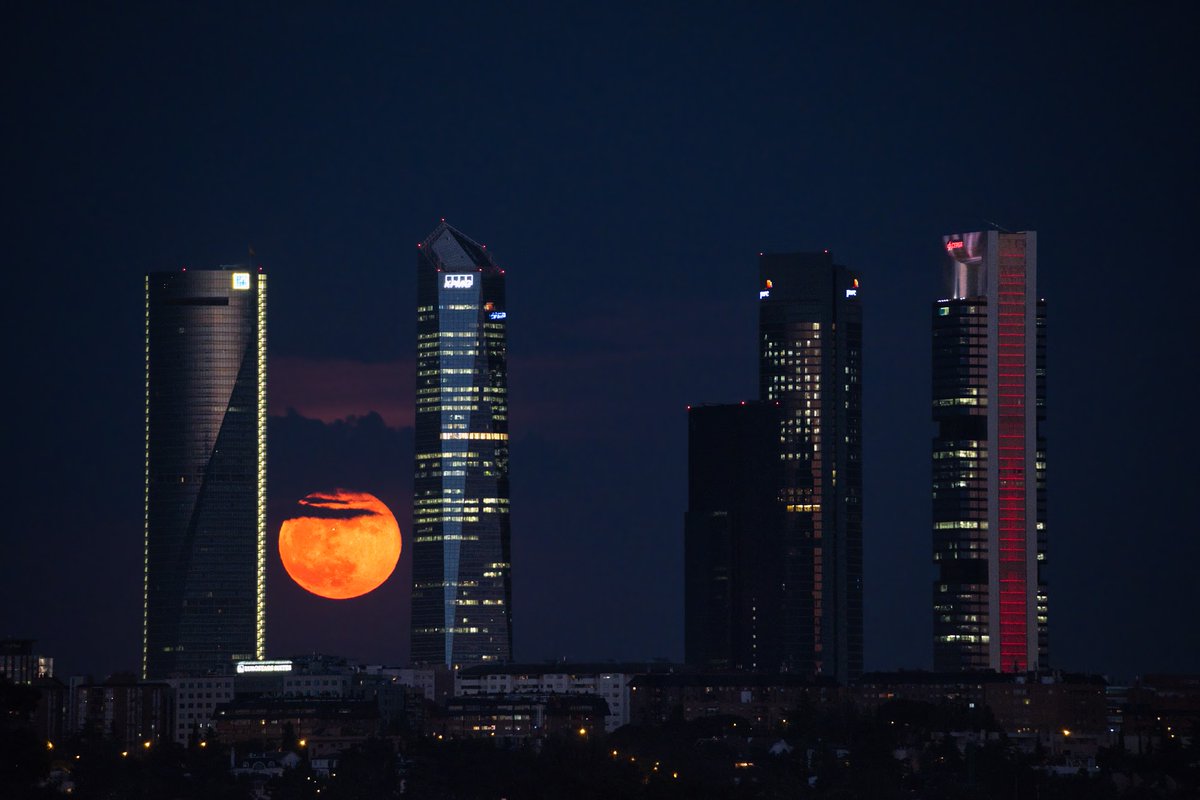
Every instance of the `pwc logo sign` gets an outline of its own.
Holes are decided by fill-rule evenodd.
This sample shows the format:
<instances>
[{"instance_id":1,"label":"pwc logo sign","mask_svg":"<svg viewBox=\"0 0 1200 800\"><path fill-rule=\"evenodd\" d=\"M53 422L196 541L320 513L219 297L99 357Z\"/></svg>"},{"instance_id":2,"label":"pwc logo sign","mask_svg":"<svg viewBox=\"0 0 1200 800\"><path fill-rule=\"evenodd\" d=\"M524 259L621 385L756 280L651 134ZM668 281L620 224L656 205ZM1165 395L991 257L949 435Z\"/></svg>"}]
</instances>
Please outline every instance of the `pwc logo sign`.
<instances>
[{"instance_id":1,"label":"pwc logo sign","mask_svg":"<svg viewBox=\"0 0 1200 800\"><path fill-rule=\"evenodd\" d=\"M445 274L443 281L443 288L450 289L468 289L474 287L475 277L475 273L455 273L453 274Z\"/></svg>"}]
</instances>

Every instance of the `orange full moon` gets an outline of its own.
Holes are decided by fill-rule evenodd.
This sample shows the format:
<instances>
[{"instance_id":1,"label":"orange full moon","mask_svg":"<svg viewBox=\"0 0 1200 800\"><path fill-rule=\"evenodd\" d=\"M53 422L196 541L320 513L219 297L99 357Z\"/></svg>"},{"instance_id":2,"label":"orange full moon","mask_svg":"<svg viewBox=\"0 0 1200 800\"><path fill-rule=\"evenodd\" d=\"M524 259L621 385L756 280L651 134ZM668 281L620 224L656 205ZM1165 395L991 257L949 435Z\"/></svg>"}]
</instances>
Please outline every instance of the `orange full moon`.
<instances>
[{"instance_id":1,"label":"orange full moon","mask_svg":"<svg viewBox=\"0 0 1200 800\"><path fill-rule=\"evenodd\" d=\"M380 500L371 494L336 489L331 492L313 492L298 502L305 510L305 515L285 520L280 529L279 550L285 570L295 582L311 593L330 599L346 599L361 596L377 588L391 575L398 561L402 546L400 529L393 514Z\"/></svg>"}]
</instances>

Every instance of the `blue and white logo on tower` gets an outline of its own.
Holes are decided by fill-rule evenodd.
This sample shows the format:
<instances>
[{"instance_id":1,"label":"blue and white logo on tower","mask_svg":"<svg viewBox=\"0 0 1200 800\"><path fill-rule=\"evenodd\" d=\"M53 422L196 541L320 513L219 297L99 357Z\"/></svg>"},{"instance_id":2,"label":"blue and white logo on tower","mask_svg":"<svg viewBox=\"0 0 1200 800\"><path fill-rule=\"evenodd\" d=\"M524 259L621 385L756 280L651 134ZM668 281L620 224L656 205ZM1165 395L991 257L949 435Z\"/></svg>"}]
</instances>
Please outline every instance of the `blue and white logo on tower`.
<instances>
[{"instance_id":1,"label":"blue and white logo on tower","mask_svg":"<svg viewBox=\"0 0 1200 800\"><path fill-rule=\"evenodd\" d=\"M475 279L475 273L452 273L444 275L443 288L450 289L468 289L473 287Z\"/></svg>"}]
</instances>

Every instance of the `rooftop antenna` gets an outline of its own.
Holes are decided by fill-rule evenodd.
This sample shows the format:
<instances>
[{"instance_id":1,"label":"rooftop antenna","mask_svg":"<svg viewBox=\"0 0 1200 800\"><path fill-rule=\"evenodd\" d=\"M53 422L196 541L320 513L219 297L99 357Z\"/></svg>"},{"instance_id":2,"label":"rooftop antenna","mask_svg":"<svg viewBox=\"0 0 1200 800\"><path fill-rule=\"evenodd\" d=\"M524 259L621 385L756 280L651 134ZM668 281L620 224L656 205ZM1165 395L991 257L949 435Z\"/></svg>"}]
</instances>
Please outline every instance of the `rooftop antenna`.
<instances>
[{"instance_id":1,"label":"rooftop antenna","mask_svg":"<svg viewBox=\"0 0 1200 800\"><path fill-rule=\"evenodd\" d=\"M984 222L996 229L1002 232L1007 233L1012 233L1014 232L991 220L984 219Z\"/></svg>"}]
</instances>

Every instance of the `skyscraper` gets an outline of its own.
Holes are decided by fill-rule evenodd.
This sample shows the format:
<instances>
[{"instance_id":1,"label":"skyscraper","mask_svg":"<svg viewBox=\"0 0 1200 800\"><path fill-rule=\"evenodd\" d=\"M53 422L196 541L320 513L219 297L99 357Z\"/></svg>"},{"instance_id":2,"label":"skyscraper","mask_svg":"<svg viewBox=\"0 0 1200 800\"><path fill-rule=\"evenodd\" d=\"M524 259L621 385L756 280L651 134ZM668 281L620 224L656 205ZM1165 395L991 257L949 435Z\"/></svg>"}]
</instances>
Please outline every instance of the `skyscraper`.
<instances>
[{"instance_id":1,"label":"skyscraper","mask_svg":"<svg viewBox=\"0 0 1200 800\"><path fill-rule=\"evenodd\" d=\"M779 402L782 412L779 434L782 481L779 499L784 508L780 565L780 665L782 670L831 676L843 682L861 675L863 658L862 444L862 313L857 272L835 263L830 253L763 254L760 258L760 400Z\"/></svg>"},{"instance_id":2,"label":"skyscraper","mask_svg":"<svg viewBox=\"0 0 1200 800\"><path fill-rule=\"evenodd\" d=\"M863 659L862 478L861 409L862 315L858 275L824 253L760 254L759 403L689 408L689 505L685 520L685 651L689 664L830 677L845 683L861 674Z\"/></svg>"},{"instance_id":3,"label":"skyscraper","mask_svg":"<svg viewBox=\"0 0 1200 800\"><path fill-rule=\"evenodd\" d=\"M152 678L222 671L239 659L263 658L265 643L266 275L259 269L223 267L219 269L152 273L146 276L146 422L143 677Z\"/></svg>"},{"instance_id":4,"label":"skyscraper","mask_svg":"<svg viewBox=\"0 0 1200 800\"><path fill-rule=\"evenodd\" d=\"M780 547L784 507L779 501L782 474L779 444L781 414L778 402L688 407L688 509L685 515L685 659L688 664L714 669L777 671L780 667L779 628Z\"/></svg>"},{"instance_id":5,"label":"skyscraper","mask_svg":"<svg viewBox=\"0 0 1200 800\"><path fill-rule=\"evenodd\" d=\"M482 246L443 221L417 248L417 392L415 438L414 523L411 655L413 663L454 666L511 660L511 605L507 398L505 275Z\"/></svg>"},{"instance_id":6,"label":"skyscraper","mask_svg":"<svg viewBox=\"0 0 1200 800\"><path fill-rule=\"evenodd\" d=\"M933 421L938 425L933 445L933 554L938 573L933 589L935 670L990 669L1004 672L1034 670L1047 665L1047 598L1042 568L1045 562L1045 442L1040 427L1045 417L1045 303L1037 298L1036 232L1009 233L995 230L945 236L944 296L933 305Z\"/></svg>"}]
</instances>

